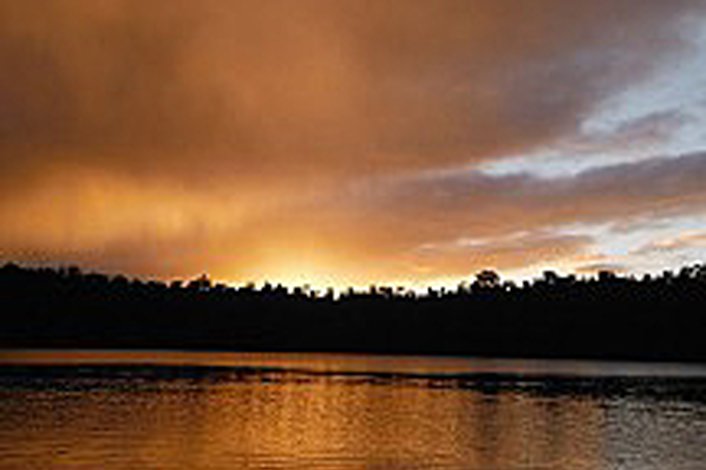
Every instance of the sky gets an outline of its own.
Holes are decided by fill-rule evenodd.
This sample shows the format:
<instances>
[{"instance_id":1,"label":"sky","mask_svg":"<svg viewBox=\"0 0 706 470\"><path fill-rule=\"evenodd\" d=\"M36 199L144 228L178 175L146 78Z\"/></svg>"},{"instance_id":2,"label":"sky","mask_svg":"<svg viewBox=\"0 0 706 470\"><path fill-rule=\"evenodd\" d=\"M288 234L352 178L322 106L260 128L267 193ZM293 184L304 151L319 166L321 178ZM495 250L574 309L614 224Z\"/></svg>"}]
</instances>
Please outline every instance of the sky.
<instances>
[{"instance_id":1,"label":"sky","mask_svg":"<svg viewBox=\"0 0 706 470\"><path fill-rule=\"evenodd\" d=\"M171 0L0 0L0 260L36 265L78 265L87 270L163 279L189 278L204 273L231 284L264 281L337 287L391 284L410 286L455 285L487 267L512 280L534 276L546 269L588 275L604 268L631 275L671 269L706 259L706 2L698 0L463 0L322 0L204 1Z\"/></svg>"}]
</instances>

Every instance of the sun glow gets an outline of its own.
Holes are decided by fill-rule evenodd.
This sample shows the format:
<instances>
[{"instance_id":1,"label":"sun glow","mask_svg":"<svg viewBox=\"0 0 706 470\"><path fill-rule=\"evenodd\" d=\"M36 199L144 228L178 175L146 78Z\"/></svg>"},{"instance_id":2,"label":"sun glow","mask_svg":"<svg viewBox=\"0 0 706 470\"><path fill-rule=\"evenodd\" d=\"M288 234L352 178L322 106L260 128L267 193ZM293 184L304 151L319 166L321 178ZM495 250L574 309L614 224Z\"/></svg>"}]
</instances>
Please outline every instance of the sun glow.
<instances>
[{"instance_id":1,"label":"sun glow","mask_svg":"<svg viewBox=\"0 0 706 470\"><path fill-rule=\"evenodd\" d=\"M255 267L250 269L250 278L241 280L248 282L255 282L258 286L267 283L274 285L280 284L288 288L303 287L318 291L323 291L328 288L333 288L337 290L345 288L350 281L349 277L344 275L338 262L331 255L327 255L323 249L316 249L305 247L292 247L288 249L272 250L257 263Z\"/></svg>"},{"instance_id":2,"label":"sun glow","mask_svg":"<svg viewBox=\"0 0 706 470\"><path fill-rule=\"evenodd\" d=\"M317 265L314 263L289 263L271 269L266 277L261 280L264 282L269 282L275 284L281 284L288 287L309 287L316 290L330 287L343 289L344 285L339 276L337 276L330 270Z\"/></svg>"}]
</instances>

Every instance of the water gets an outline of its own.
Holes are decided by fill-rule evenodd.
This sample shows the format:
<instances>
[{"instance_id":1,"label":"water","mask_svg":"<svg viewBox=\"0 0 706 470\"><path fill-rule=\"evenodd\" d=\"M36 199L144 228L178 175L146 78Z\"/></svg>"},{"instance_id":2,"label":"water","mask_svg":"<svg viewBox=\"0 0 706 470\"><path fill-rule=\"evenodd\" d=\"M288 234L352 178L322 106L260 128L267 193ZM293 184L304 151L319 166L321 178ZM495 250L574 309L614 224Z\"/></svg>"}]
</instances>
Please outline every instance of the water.
<instances>
[{"instance_id":1,"label":"water","mask_svg":"<svg viewBox=\"0 0 706 470\"><path fill-rule=\"evenodd\" d=\"M697 366L618 364L554 361L508 361L453 358L397 358L368 356L83 352L70 353L15 351L0 354L0 468L378 468L557 469L706 469L706 368Z\"/></svg>"}]
</instances>

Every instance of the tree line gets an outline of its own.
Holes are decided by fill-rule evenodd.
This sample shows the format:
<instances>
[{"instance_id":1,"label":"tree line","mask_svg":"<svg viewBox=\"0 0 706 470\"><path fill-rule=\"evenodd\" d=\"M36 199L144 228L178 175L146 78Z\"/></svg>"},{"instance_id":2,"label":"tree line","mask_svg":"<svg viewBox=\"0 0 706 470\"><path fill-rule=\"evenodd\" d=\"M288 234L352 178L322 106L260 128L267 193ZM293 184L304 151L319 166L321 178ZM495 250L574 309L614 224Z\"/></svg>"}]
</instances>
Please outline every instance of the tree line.
<instances>
[{"instance_id":1,"label":"tree line","mask_svg":"<svg viewBox=\"0 0 706 470\"><path fill-rule=\"evenodd\" d=\"M162 282L84 272L77 268L29 268L10 263L0 268L0 347L97 348L150 348L273 351L365 352L395 354L443 354L511 357L534 357L706 361L706 265L699 264L640 278L603 271L592 277L563 276L548 270L539 278L518 284L502 280L496 272L486 269L454 289L429 289L422 294L399 287L373 286L366 290L316 291L303 286L292 289L270 284L234 287L212 282L206 275L187 281Z\"/></svg>"}]
</instances>

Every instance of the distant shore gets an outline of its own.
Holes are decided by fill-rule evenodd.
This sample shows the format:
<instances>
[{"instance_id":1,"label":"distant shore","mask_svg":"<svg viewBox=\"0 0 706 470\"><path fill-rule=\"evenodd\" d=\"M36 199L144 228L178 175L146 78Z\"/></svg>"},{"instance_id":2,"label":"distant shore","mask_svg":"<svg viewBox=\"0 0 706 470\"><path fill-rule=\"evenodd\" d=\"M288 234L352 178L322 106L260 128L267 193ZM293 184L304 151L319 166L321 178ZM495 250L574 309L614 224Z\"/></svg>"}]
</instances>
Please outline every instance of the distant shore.
<instances>
[{"instance_id":1,"label":"distant shore","mask_svg":"<svg viewBox=\"0 0 706 470\"><path fill-rule=\"evenodd\" d=\"M699 265L640 279L621 277L607 272L593 278L562 277L548 271L537 281L520 286L502 282L493 271L483 271L467 286L452 291L433 291L421 295L378 286L364 292L347 292L338 297L273 286L236 288L212 284L206 276L186 283L164 283L82 273L77 269L29 269L10 264L0 268L0 348L103 349L153 349L210 351L364 353L394 355L431 355L518 358L576 359L706 363L706 267Z\"/></svg>"}]
</instances>

